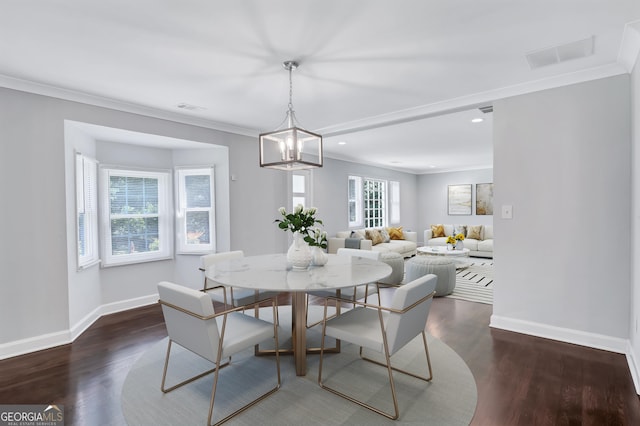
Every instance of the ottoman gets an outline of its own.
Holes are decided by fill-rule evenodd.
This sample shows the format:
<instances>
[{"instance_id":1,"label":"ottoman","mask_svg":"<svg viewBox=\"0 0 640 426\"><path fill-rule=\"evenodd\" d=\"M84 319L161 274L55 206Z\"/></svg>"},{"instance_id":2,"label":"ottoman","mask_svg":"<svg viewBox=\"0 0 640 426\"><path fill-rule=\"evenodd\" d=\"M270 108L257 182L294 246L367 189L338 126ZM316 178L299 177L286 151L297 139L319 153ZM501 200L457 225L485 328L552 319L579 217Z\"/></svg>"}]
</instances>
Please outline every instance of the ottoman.
<instances>
[{"instance_id":1,"label":"ottoman","mask_svg":"<svg viewBox=\"0 0 640 426\"><path fill-rule=\"evenodd\" d=\"M406 266L406 271L405 284L427 274L435 274L437 277L436 296L445 296L452 293L456 284L456 265L453 260L445 257L435 256L417 256L407 261Z\"/></svg>"},{"instance_id":2,"label":"ottoman","mask_svg":"<svg viewBox=\"0 0 640 426\"><path fill-rule=\"evenodd\" d=\"M387 263L392 269L392 273L387 277L377 282L381 283L395 285L401 283L404 277L404 261L403 257L399 253L393 252L382 252L379 259L382 262Z\"/></svg>"}]
</instances>

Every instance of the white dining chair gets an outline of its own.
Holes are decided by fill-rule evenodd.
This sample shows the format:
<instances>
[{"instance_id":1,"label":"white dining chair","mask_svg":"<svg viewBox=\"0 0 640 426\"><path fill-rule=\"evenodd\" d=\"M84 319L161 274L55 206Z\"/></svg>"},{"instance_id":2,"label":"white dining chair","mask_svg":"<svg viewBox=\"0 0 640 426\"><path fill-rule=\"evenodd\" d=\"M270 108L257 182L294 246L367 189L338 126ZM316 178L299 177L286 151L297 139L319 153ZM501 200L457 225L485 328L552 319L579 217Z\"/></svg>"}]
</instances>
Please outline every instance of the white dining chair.
<instances>
[{"instance_id":1,"label":"white dining chair","mask_svg":"<svg viewBox=\"0 0 640 426\"><path fill-rule=\"evenodd\" d=\"M399 418L399 411L395 386L392 370L398 371L429 382L433 376L425 329L437 282L437 276L429 274L397 288L389 307L356 301L357 307L331 319L327 318L328 298L325 302L318 375L318 383L320 387L357 404L393 420ZM363 360L375 363L386 367L393 401L394 413L389 413L384 411L343 392L326 385L322 379L325 340L327 336L360 346L360 356ZM423 342L429 376L425 377L392 367L390 357L420 334ZM363 356L363 348L382 353L385 359L385 364Z\"/></svg>"},{"instance_id":2,"label":"white dining chair","mask_svg":"<svg viewBox=\"0 0 640 426\"><path fill-rule=\"evenodd\" d=\"M215 282L207 277L205 270L209 267L223 261L234 260L243 258L244 254L242 250L216 253L201 256L201 265L200 270L203 271L204 279L203 291L210 295L211 299L217 302L224 304L226 310L228 306L236 307L248 305L264 299L272 298L276 298L279 293L266 291L236 288L228 287Z\"/></svg>"},{"instance_id":3,"label":"white dining chair","mask_svg":"<svg viewBox=\"0 0 640 426\"><path fill-rule=\"evenodd\" d=\"M162 392L167 393L211 373L215 373L210 400L207 424L211 425L214 412L214 404L220 369L229 365L229 361L223 363L222 360L262 342L273 339L278 349L277 325L239 312L245 307L238 307L215 314L210 296L200 291L168 282L160 282L157 287L169 338L161 384ZM214 368L167 388L166 381L173 342L213 363ZM257 398L237 409L229 415L214 424L219 425L267 397L279 389L281 384L279 353L275 351L277 383L274 387ZM270 299L274 317L276 309L275 299ZM251 358L244 362L252 362Z\"/></svg>"},{"instance_id":4,"label":"white dining chair","mask_svg":"<svg viewBox=\"0 0 640 426\"><path fill-rule=\"evenodd\" d=\"M348 248L339 248L336 253L338 256L361 257L379 261L381 257L381 252L370 250L363 250ZM352 293L355 300L360 300L367 297L370 294L377 292L377 288L374 282L366 285L348 288L342 290L343 297Z\"/></svg>"},{"instance_id":5,"label":"white dining chair","mask_svg":"<svg viewBox=\"0 0 640 426\"><path fill-rule=\"evenodd\" d=\"M374 294L377 290L375 283L365 285L345 288L340 290L340 297L343 302L353 300L358 300L364 298L369 294ZM338 256L355 257L361 257L376 260L380 260L380 252L376 251L345 248L339 248L336 253ZM338 291L334 290L320 290L316 291L307 292L307 303L306 308L307 316L306 324L307 328L310 328L320 324L322 320L316 321L310 324L308 320L309 305L310 301L310 296L325 298L326 297L336 297ZM341 311L337 303L334 315L338 315Z\"/></svg>"}]
</instances>

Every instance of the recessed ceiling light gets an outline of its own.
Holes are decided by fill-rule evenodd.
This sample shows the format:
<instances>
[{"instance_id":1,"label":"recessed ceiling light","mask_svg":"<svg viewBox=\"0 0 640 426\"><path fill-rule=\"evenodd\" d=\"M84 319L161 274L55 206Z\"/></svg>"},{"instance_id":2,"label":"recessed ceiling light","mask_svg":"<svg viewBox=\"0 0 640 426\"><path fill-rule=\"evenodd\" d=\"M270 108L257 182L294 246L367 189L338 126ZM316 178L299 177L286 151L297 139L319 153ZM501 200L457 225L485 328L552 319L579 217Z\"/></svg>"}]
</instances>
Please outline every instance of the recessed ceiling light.
<instances>
[{"instance_id":1,"label":"recessed ceiling light","mask_svg":"<svg viewBox=\"0 0 640 426\"><path fill-rule=\"evenodd\" d=\"M436 168L436 166L434 165L429 165L429 168Z\"/></svg>"},{"instance_id":2,"label":"recessed ceiling light","mask_svg":"<svg viewBox=\"0 0 640 426\"><path fill-rule=\"evenodd\" d=\"M346 142L345 141L342 141L338 142L338 145L346 145Z\"/></svg>"},{"instance_id":3,"label":"recessed ceiling light","mask_svg":"<svg viewBox=\"0 0 640 426\"><path fill-rule=\"evenodd\" d=\"M473 123L479 123L485 121L481 118L475 118L470 121Z\"/></svg>"}]
</instances>

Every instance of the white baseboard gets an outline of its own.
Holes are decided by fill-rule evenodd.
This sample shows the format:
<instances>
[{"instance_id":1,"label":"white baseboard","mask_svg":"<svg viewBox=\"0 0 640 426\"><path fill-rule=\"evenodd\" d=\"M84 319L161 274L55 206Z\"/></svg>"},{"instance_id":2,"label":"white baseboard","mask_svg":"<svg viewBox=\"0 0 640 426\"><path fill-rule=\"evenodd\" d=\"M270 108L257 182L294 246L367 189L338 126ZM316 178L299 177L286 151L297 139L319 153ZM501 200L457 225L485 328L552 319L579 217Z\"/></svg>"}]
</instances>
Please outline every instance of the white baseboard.
<instances>
[{"instance_id":1,"label":"white baseboard","mask_svg":"<svg viewBox=\"0 0 640 426\"><path fill-rule=\"evenodd\" d=\"M640 395L640 373L638 361L636 358L630 341L627 341L627 346L626 357L629 368L634 384L637 394Z\"/></svg>"},{"instance_id":2,"label":"white baseboard","mask_svg":"<svg viewBox=\"0 0 640 426\"><path fill-rule=\"evenodd\" d=\"M612 352L624 354L628 354L628 339L618 338L592 333L533 322L494 315L492 315L490 322L491 327L530 335L593 348L605 350Z\"/></svg>"},{"instance_id":3,"label":"white baseboard","mask_svg":"<svg viewBox=\"0 0 640 426\"><path fill-rule=\"evenodd\" d=\"M158 294L153 294L147 296L111 303L99 306L71 327L70 329L24 339L7 343L0 344L0 360L9 358L37 351L51 348L73 342L78 337L97 320L102 316L155 303L158 301Z\"/></svg>"},{"instance_id":4,"label":"white baseboard","mask_svg":"<svg viewBox=\"0 0 640 426\"><path fill-rule=\"evenodd\" d=\"M70 342L70 334L69 330L59 331L60 332L51 333L1 344L0 345L0 360L46 349L66 344Z\"/></svg>"}]
</instances>

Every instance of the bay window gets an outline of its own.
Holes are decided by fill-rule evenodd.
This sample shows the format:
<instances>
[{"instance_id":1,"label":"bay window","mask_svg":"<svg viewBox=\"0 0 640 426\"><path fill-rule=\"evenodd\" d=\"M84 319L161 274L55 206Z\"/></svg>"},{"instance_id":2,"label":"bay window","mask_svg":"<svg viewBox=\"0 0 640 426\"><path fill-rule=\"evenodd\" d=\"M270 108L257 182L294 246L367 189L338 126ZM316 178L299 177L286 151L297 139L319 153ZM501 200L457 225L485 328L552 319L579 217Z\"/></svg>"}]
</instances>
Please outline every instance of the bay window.
<instances>
[{"instance_id":1,"label":"bay window","mask_svg":"<svg viewBox=\"0 0 640 426\"><path fill-rule=\"evenodd\" d=\"M176 217L177 252L182 253L202 253L215 251L214 182L214 170L211 166L202 168L180 168L176 170L176 178L177 182L176 189L177 194Z\"/></svg>"},{"instance_id":2,"label":"bay window","mask_svg":"<svg viewBox=\"0 0 640 426\"><path fill-rule=\"evenodd\" d=\"M101 233L103 261L104 266L109 266L166 259L172 258L173 253L172 224L173 220L170 207L171 191L170 186L171 176L168 172L132 170L105 167L101 169Z\"/></svg>"}]
</instances>

